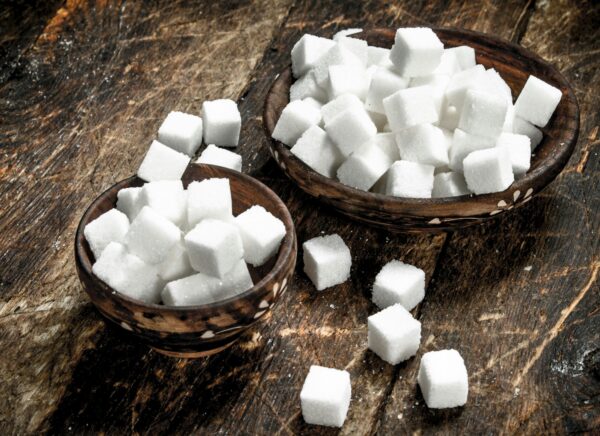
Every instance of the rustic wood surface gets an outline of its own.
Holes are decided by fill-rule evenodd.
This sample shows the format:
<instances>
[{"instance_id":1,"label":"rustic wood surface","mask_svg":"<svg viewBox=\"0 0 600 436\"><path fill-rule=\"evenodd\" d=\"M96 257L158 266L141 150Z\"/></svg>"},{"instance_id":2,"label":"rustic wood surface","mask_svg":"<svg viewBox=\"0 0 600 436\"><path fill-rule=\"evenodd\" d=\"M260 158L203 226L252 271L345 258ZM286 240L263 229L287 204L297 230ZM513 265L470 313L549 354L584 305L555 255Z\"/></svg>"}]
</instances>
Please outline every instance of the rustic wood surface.
<instances>
[{"instance_id":1,"label":"rustic wood surface","mask_svg":"<svg viewBox=\"0 0 600 436\"><path fill-rule=\"evenodd\" d=\"M341 434L465 433L556 433L600 431L600 372L599 205L600 3L593 1L340 1L332 2L277 0L211 2L17 1L0 6L0 393L0 433L5 434L37 433L334 434L339 431L304 425L297 396L310 363L349 369L353 382L353 401ZM581 108L581 134L575 153L558 179L527 205L490 223L448 234L394 235L351 222L309 198L290 183L268 156L261 118L264 97L275 73L289 63L289 49L303 32L330 34L344 27L397 27L403 25L455 26L487 32L524 45L558 67L574 86ZM268 321L262 322L233 347L207 359L182 360L165 357L125 337L118 329L105 325L83 292L76 275L72 247L76 226L86 206L104 189L134 172L161 121L170 110L198 111L202 100L228 96L239 100L244 122L239 150L244 158L244 170L270 185L285 201L295 221L299 243L322 232L337 232L349 243L354 263L350 282L318 294L297 265L295 279ZM376 310L369 300L370 287L380 266L396 257L424 268L429 282L425 301L414 311L423 324L423 342L416 358L392 368L366 350L366 317ZM448 347L460 349L470 373L470 398L465 408L443 412L427 410L414 380L422 352Z\"/></svg>"}]
</instances>

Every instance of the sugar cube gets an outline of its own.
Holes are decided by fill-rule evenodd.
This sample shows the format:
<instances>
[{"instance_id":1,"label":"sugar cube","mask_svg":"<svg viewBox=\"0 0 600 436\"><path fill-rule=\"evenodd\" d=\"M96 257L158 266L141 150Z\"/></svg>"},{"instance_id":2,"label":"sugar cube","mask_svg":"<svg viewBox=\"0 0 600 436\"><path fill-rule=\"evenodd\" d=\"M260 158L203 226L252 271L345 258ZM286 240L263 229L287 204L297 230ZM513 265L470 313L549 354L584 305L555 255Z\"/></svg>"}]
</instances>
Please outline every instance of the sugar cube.
<instances>
[{"instance_id":1,"label":"sugar cube","mask_svg":"<svg viewBox=\"0 0 600 436\"><path fill-rule=\"evenodd\" d=\"M434 181L432 195L433 198L439 198L459 196L469 194L470 192L467 186L463 175L457 172L443 172L439 173L434 176Z\"/></svg>"},{"instance_id":2,"label":"sugar cube","mask_svg":"<svg viewBox=\"0 0 600 436\"><path fill-rule=\"evenodd\" d=\"M241 115L235 102L229 99L219 99L217 100L203 102L202 107L202 115L204 134L204 140L206 144L214 144L218 146L229 147L237 147L241 128Z\"/></svg>"},{"instance_id":3,"label":"sugar cube","mask_svg":"<svg viewBox=\"0 0 600 436\"><path fill-rule=\"evenodd\" d=\"M377 133L377 128L365 110L366 109L353 107L341 113L325 124L325 130L329 136L344 156L348 156L360 146L374 137Z\"/></svg>"},{"instance_id":4,"label":"sugar cube","mask_svg":"<svg viewBox=\"0 0 600 436\"><path fill-rule=\"evenodd\" d=\"M320 101L312 97L307 97L302 99L304 102L309 104L314 107L320 111L322 109L323 105Z\"/></svg>"},{"instance_id":5,"label":"sugar cube","mask_svg":"<svg viewBox=\"0 0 600 436\"><path fill-rule=\"evenodd\" d=\"M366 96L365 106L368 110L379 113L384 114L385 110L383 104L383 99L398 91L407 87L409 82L407 79L399 75L390 68L382 67L376 67Z\"/></svg>"},{"instance_id":6,"label":"sugar cube","mask_svg":"<svg viewBox=\"0 0 600 436\"><path fill-rule=\"evenodd\" d=\"M432 75L440 76L441 75L449 77L453 75L462 70L461 66L458 59L456 51L451 49L445 49L441 56L440 62L436 69L432 71Z\"/></svg>"},{"instance_id":7,"label":"sugar cube","mask_svg":"<svg viewBox=\"0 0 600 436\"><path fill-rule=\"evenodd\" d=\"M513 123L513 127L512 131L517 134L521 134L529 137L532 151L539 145L543 138L543 134L542 131L529 122L515 116Z\"/></svg>"},{"instance_id":8,"label":"sugar cube","mask_svg":"<svg viewBox=\"0 0 600 436\"><path fill-rule=\"evenodd\" d=\"M481 194L504 191L511 185L514 180L511 161L509 153L507 149L502 146L493 148L475 151L469 154L464 160L464 173L468 188L476 194Z\"/></svg>"},{"instance_id":9,"label":"sugar cube","mask_svg":"<svg viewBox=\"0 0 600 436\"><path fill-rule=\"evenodd\" d=\"M387 179L386 194L399 197L426 198L431 198L431 193L433 188L434 172L434 166L409 161L401 160L394 163L389 170Z\"/></svg>"},{"instance_id":10,"label":"sugar cube","mask_svg":"<svg viewBox=\"0 0 600 436\"><path fill-rule=\"evenodd\" d=\"M374 112L367 110L367 113L375 125L378 131L379 132L383 131L384 127L387 123L387 118L385 114L384 113L380 113Z\"/></svg>"},{"instance_id":11,"label":"sugar cube","mask_svg":"<svg viewBox=\"0 0 600 436\"><path fill-rule=\"evenodd\" d=\"M562 97L561 90L536 77L531 75L526 82L515 103L515 115L539 127L545 127L559 103Z\"/></svg>"},{"instance_id":12,"label":"sugar cube","mask_svg":"<svg viewBox=\"0 0 600 436\"><path fill-rule=\"evenodd\" d=\"M507 107L507 111L506 115L502 129L503 132L509 132L509 133L513 132L514 119L515 119L514 105L509 103Z\"/></svg>"},{"instance_id":13,"label":"sugar cube","mask_svg":"<svg viewBox=\"0 0 600 436\"><path fill-rule=\"evenodd\" d=\"M317 85L324 87L326 85L329 73L329 67L335 65L348 65L352 66L365 67L365 65L352 51L340 44L337 43L318 59L313 69Z\"/></svg>"},{"instance_id":14,"label":"sugar cube","mask_svg":"<svg viewBox=\"0 0 600 436\"><path fill-rule=\"evenodd\" d=\"M317 109L302 100L296 100L289 103L283 110L272 133L273 138L289 146L293 146L301 135L310 127L319 123L321 119L321 112Z\"/></svg>"},{"instance_id":15,"label":"sugar cube","mask_svg":"<svg viewBox=\"0 0 600 436\"><path fill-rule=\"evenodd\" d=\"M323 120L325 124L329 123L332 119L346 110L353 108L363 109L364 107L363 103L356 95L350 94L343 94L325 104L321 109Z\"/></svg>"},{"instance_id":16,"label":"sugar cube","mask_svg":"<svg viewBox=\"0 0 600 436\"><path fill-rule=\"evenodd\" d=\"M342 164L344 157L338 148L329 138L324 130L317 126L313 126L304 132L290 151L314 170L319 173L327 177L334 177L338 168Z\"/></svg>"},{"instance_id":17,"label":"sugar cube","mask_svg":"<svg viewBox=\"0 0 600 436\"><path fill-rule=\"evenodd\" d=\"M442 107L445 101L445 90L450 80L450 76L444 75L429 75L427 76L423 76L412 78L410 84L411 87L426 86L430 88L437 111L441 118L442 111Z\"/></svg>"},{"instance_id":18,"label":"sugar cube","mask_svg":"<svg viewBox=\"0 0 600 436\"><path fill-rule=\"evenodd\" d=\"M309 424L337 427L342 427L345 420L351 399L351 387L350 376L347 371L312 365L304 382L300 395L302 414L305 421Z\"/></svg>"},{"instance_id":19,"label":"sugar cube","mask_svg":"<svg viewBox=\"0 0 600 436\"><path fill-rule=\"evenodd\" d=\"M379 308L384 309L395 304L400 304L407 310L412 310L415 306L421 302L425 294L425 274L423 270L412 265L406 264L397 260L393 260L385 265L377 275L374 282L372 300Z\"/></svg>"},{"instance_id":20,"label":"sugar cube","mask_svg":"<svg viewBox=\"0 0 600 436\"><path fill-rule=\"evenodd\" d=\"M394 66L390 59L390 49L372 46L368 46L368 50L367 51L368 55L367 66L371 66L375 65L380 66Z\"/></svg>"},{"instance_id":21,"label":"sugar cube","mask_svg":"<svg viewBox=\"0 0 600 436\"><path fill-rule=\"evenodd\" d=\"M301 100L308 97L312 97L319 101L327 101L327 94L324 89L317 85L314 72L309 71L293 83L290 88L290 101Z\"/></svg>"},{"instance_id":22,"label":"sugar cube","mask_svg":"<svg viewBox=\"0 0 600 436\"><path fill-rule=\"evenodd\" d=\"M345 36L338 36L337 39L334 35L334 38L339 45L347 49L355 55L360 61L363 67L366 67L368 62L368 45L366 41L356 38Z\"/></svg>"},{"instance_id":23,"label":"sugar cube","mask_svg":"<svg viewBox=\"0 0 600 436\"><path fill-rule=\"evenodd\" d=\"M157 141L153 141L150 146L137 172L137 176L145 181L174 180L180 180L190 161L190 157L171 148Z\"/></svg>"},{"instance_id":24,"label":"sugar cube","mask_svg":"<svg viewBox=\"0 0 600 436\"><path fill-rule=\"evenodd\" d=\"M168 256L172 248L181 238L181 231L177 226L154 210L148 206L144 206L137 216L131 224L129 230L125 236L124 242L130 252L141 259L145 262L153 265L158 264L165 260Z\"/></svg>"},{"instance_id":25,"label":"sugar cube","mask_svg":"<svg viewBox=\"0 0 600 436\"><path fill-rule=\"evenodd\" d=\"M427 86L419 86L419 87L403 89L383 99L383 105L392 131L396 132L415 125L420 124L434 123L438 121L439 117L431 88Z\"/></svg>"},{"instance_id":26,"label":"sugar cube","mask_svg":"<svg viewBox=\"0 0 600 436\"><path fill-rule=\"evenodd\" d=\"M320 37L308 34L304 34L295 44L291 51L292 65L293 76L297 78L307 73L311 69L315 67L319 58L335 45L335 42L330 39Z\"/></svg>"},{"instance_id":27,"label":"sugar cube","mask_svg":"<svg viewBox=\"0 0 600 436\"><path fill-rule=\"evenodd\" d=\"M238 154L222 148L220 148L213 144L209 144L196 161L195 163L215 165L235 170L241 172L242 168L242 157Z\"/></svg>"},{"instance_id":28,"label":"sugar cube","mask_svg":"<svg viewBox=\"0 0 600 436\"><path fill-rule=\"evenodd\" d=\"M468 374L463 359L457 351L453 349L428 352L422 355L417 380L426 403L429 408L450 408L465 405L468 395Z\"/></svg>"},{"instance_id":29,"label":"sugar cube","mask_svg":"<svg viewBox=\"0 0 600 436\"><path fill-rule=\"evenodd\" d=\"M195 272L191 266L185 246L180 239L173 247L164 261L157 265L159 277L166 283L172 281L194 274Z\"/></svg>"},{"instance_id":30,"label":"sugar cube","mask_svg":"<svg viewBox=\"0 0 600 436\"><path fill-rule=\"evenodd\" d=\"M206 218L213 218L222 220L226 220L232 216L232 199L229 179L225 178L211 178L199 182L195 181L188 186L187 213L187 221L190 228L192 228L202 220Z\"/></svg>"},{"instance_id":31,"label":"sugar cube","mask_svg":"<svg viewBox=\"0 0 600 436\"><path fill-rule=\"evenodd\" d=\"M197 271L215 277L224 278L227 274L239 260L243 258L244 252L242 241L238 230L235 225L215 219L209 218L205 218L190 231L184 237L185 244L192 267Z\"/></svg>"},{"instance_id":32,"label":"sugar cube","mask_svg":"<svg viewBox=\"0 0 600 436\"><path fill-rule=\"evenodd\" d=\"M329 74L326 87L331 100L343 94L355 94L359 99L363 100L366 96L369 85L365 69L361 66L341 65L334 65L329 67Z\"/></svg>"},{"instance_id":33,"label":"sugar cube","mask_svg":"<svg viewBox=\"0 0 600 436\"><path fill-rule=\"evenodd\" d=\"M285 227L282 221L269 212L263 206L255 205L235 217L234 222L237 227L242 240L244 252L244 260L248 263L256 267L262 265L275 255L286 233Z\"/></svg>"},{"instance_id":34,"label":"sugar cube","mask_svg":"<svg viewBox=\"0 0 600 436\"><path fill-rule=\"evenodd\" d=\"M129 228L129 220L125 214L118 210L113 208L106 212L87 224L84 229L84 235L90 247L95 259L99 258L102 252L110 242L122 242Z\"/></svg>"},{"instance_id":35,"label":"sugar cube","mask_svg":"<svg viewBox=\"0 0 600 436\"><path fill-rule=\"evenodd\" d=\"M182 227L186 222L186 195L181 180L165 180L146 183L142 188L140 195L140 202L142 206L150 206L155 212L168 219L179 227Z\"/></svg>"},{"instance_id":36,"label":"sugar cube","mask_svg":"<svg viewBox=\"0 0 600 436\"><path fill-rule=\"evenodd\" d=\"M466 70L475 66L476 64L475 54L475 50L471 47L467 46L458 46L456 47L449 48L445 50L455 53L456 58L461 70Z\"/></svg>"},{"instance_id":37,"label":"sugar cube","mask_svg":"<svg viewBox=\"0 0 600 436\"><path fill-rule=\"evenodd\" d=\"M390 364L395 365L415 355L419 347L421 338L421 323L417 320L400 304L394 304L379 312L368 317L368 348L374 352L382 359Z\"/></svg>"},{"instance_id":38,"label":"sugar cube","mask_svg":"<svg viewBox=\"0 0 600 436\"><path fill-rule=\"evenodd\" d=\"M474 135L463 131L457 128L454 132L452 145L449 152L449 166L452 170L462 172L463 170L463 159L469 154L474 151L494 147L495 145L495 139L487 136Z\"/></svg>"},{"instance_id":39,"label":"sugar cube","mask_svg":"<svg viewBox=\"0 0 600 436\"><path fill-rule=\"evenodd\" d=\"M504 79L501 76L494 68L489 68L485 73L488 88L488 92L492 92L500 96L504 97L509 105L513 105L512 97L512 93L511 89Z\"/></svg>"},{"instance_id":40,"label":"sugar cube","mask_svg":"<svg viewBox=\"0 0 600 436\"><path fill-rule=\"evenodd\" d=\"M460 116L460 113L456 107L443 102L441 108L440 113L439 120L437 124L438 126L449 130L453 130L457 128Z\"/></svg>"},{"instance_id":41,"label":"sugar cube","mask_svg":"<svg viewBox=\"0 0 600 436\"><path fill-rule=\"evenodd\" d=\"M373 143L384 151L392 163L400 159L399 149L397 145L394 132L389 132L387 133L379 133L373 138L372 143Z\"/></svg>"},{"instance_id":42,"label":"sugar cube","mask_svg":"<svg viewBox=\"0 0 600 436\"><path fill-rule=\"evenodd\" d=\"M394 65L401 75L410 77L426 75L431 73L439 66L444 49L443 45L435 33L429 28L400 28L396 30L395 41L390 53L390 58Z\"/></svg>"},{"instance_id":43,"label":"sugar cube","mask_svg":"<svg viewBox=\"0 0 600 436\"><path fill-rule=\"evenodd\" d=\"M502 131L507 111L507 101L503 98L494 94L479 91L474 89L469 89L466 94L458 126L463 131L476 135L497 138Z\"/></svg>"},{"instance_id":44,"label":"sugar cube","mask_svg":"<svg viewBox=\"0 0 600 436\"><path fill-rule=\"evenodd\" d=\"M481 65L475 65L475 66L457 73L452 76L445 90L445 98L447 104L455 107L460 114L462 108L467 91L474 88L478 89L483 88L486 77L486 69Z\"/></svg>"},{"instance_id":45,"label":"sugar cube","mask_svg":"<svg viewBox=\"0 0 600 436\"><path fill-rule=\"evenodd\" d=\"M146 303L158 303L160 300L160 292L162 283L157 274L157 270L155 266L146 263L136 256L127 252L126 247L117 242L111 242L106 247L100 256L92 266L92 272L114 290L131 298L139 300Z\"/></svg>"},{"instance_id":46,"label":"sugar cube","mask_svg":"<svg viewBox=\"0 0 600 436\"><path fill-rule=\"evenodd\" d=\"M202 118L194 115L181 112L174 111L169 113L161 125L158 131L158 139L161 143L189 156L193 156L200 146L202 142L203 125Z\"/></svg>"},{"instance_id":47,"label":"sugar cube","mask_svg":"<svg viewBox=\"0 0 600 436\"><path fill-rule=\"evenodd\" d=\"M369 190L375 183L388 169L391 165L392 161L384 150L371 142L367 142L354 151L344 162L337 171L337 178L344 184L358 189Z\"/></svg>"},{"instance_id":48,"label":"sugar cube","mask_svg":"<svg viewBox=\"0 0 600 436\"><path fill-rule=\"evenodd\" d=\"M143 206L140 201L141 187L132 187L130 188L124 188L118 191L117 195L117 199L116 208L120 211L126 214L131 222L137 215Z\"/></svg>"},{"instance_id":49,"label":"sugar cube","mask_svg":"<svg viewBox=\"0 0 600 436\"><path fill-rule=\"evenodd\" d=\"M405 160L427 164L437 167L449 164L445 135L441 129L430 124L419 124L403 130L396 134L396 138L401 158Z\"/></svg>"},{"instance_id":50,"label":"sugar cube","mask_svg":"<svg viewBox=\"0 0 600 436\"><path fill-rule=\"evenodd\" d=\"M312 281L318 291L320 291L332 286L343 283L349 278L351 265L352 261L350 251L340 236L336 234L333 234L314 238L303 243L303 253L304 271Z\"/></svg>"},{"instance_id":51,"label":"sugar cube","mask_svg":"<svg viewBox=\"0 0 600 436\"><path fill-rule=\"evenodd\" d=\"M527 172L530 167L531 153L530 138L524 135L508 133L502 133L499 137L496 143L496 147L504 147L508 150L513 171L516 176L521 176Z\"/></svg>"}]
</instances>

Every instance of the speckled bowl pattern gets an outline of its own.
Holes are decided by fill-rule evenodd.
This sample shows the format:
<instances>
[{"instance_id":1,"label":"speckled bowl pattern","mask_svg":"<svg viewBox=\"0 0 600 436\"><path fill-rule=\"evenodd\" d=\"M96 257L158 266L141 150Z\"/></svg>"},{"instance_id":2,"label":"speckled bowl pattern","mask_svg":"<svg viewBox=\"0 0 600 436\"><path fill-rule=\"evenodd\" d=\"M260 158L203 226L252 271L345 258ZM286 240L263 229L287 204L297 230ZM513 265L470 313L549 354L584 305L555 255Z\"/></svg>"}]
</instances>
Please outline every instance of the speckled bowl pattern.
<instances>
[{"instance_id":1,"label":"speckled bowl pattern","mask_svg":"<svg viewBox=\"0 0 600 436\"><path fill-rule=\"evenodd\" d=\"M255 204L261 205L284 223L287 232L275 257L259 268L248 267L256 286L239 295L222 301L207 305L180 307L172 307L156 304L147 304L114 291L92 273L93 256L83 233L86 224L115 206L117 193L120 189L143 185L144 181L134 176L116 184L103 193L88 207L78 226L75 243L75 256L78 275L85 291L103 316L161 353L181 357L197 357L216 353L228 347L238 339L241 333L268 313L287 289L294 271L297 251L297 243L293 221L285 205L274 192L257 180L238 172L217 166L190 164L182 179L185 187L191 182L216 177L226 177L230 179L234 215L238 214Z\"/></svg>"},{"instance_id":2,"label":"speckled bowl pattern","mask_svg":"<svg viewBox=\"0 0 600 436\"><path fill-rule=\"evenodd\" d=\"M393 197L354 189L317 173L292 154L287 146L271 138L271 134L282 110L289 101L289 89L293 80L290 66L277 76L267 96L264 109L263 120L266 133L269 138L270 152L279 166L301 189L353 219L393 231L417 232L450 230L479 223L502 214L528 202L555 178L565 166L575 147L579 131L579 108L573 90L559 71L536 55L522 47L479 32L446 28L433 28L446 47L469 45L476 50L477 62L488 68L495 68L512 89L514 98L519 94L529 75L534 75L560 89L563 95L554 115L544 130L544 139L535 151L530 170L503 192L480 195L470 195L448 198L422 199ZM374 29L365 31L354 36L368 40L368 44L383 47L392 47L396 30L390 29Z\"/></svg>"}]
</instances>

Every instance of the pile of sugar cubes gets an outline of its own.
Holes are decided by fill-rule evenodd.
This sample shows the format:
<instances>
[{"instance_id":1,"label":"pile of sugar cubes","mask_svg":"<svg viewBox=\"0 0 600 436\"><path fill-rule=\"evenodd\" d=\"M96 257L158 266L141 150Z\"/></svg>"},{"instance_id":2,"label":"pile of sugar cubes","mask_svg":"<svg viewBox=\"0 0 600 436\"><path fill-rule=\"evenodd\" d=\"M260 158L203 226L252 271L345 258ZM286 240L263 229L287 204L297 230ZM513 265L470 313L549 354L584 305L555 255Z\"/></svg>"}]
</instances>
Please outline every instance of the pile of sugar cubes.
<instances>
[{"instance_id":1,"label":"pile of sugar cubes","mask_svg":"<svg viewBox=\"0 0 600 436\"><path fill-rule=\"evenodd\" d=\"M366 41L350 36L361 29L338 32L332 39L304 34L291 50L293 76L297 79L290 88L290 103L284 108L271 136L292 148L291 152L317 172L351 187L397 197L436 198L503 191L528 171L532 152L542 139L541 128L547 124L562 96L562 91L531 75L514 104L510 87L495 70L476 63L474 49L467 46L446 48L430 28L399 28L392 49L369 46Z\"/></svg>"},{"instance_id":2,"label":"pile of sugar cubes","mask_svg":"<svg viewBox=\"0 0 600 436\"><path fill-rule=\"evenodd\" d=\"M275 255L286 232L283 222L261 206L255 205L236 216L233 215L230 182L229 178L214 178L191 182L185 190L180 178L203 139L210 144L197 161L241 170L241 156L211 144L229 147L237 145L241 120L237 106L231 99L203 103L203 118L179 112L171 112L160 127L157 140L152 143L138 171L138 176L148 182L139 187L124 188L118 192L116 207L104 213L86 225L84 235L94 256L93 273L116 291L143 302L179 306L208 304L235 296L251 288L253 283L247 264L257 267L264 264Z\"/></svg>"}]
</instances>

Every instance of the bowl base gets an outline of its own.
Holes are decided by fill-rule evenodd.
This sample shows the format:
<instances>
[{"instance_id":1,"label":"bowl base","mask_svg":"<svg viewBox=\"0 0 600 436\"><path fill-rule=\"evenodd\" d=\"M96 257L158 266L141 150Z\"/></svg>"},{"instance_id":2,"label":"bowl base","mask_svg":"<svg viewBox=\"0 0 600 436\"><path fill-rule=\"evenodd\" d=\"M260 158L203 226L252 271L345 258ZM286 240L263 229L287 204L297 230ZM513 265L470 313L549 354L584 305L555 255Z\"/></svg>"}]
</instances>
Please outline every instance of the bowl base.
<instances>
[{"instance_id":1,"label":"bowl base","mask_svg":"<svg viewBox=\"0 0 600 436\"><path fill-rule=\"evenodd\" d=\"M207 357L220 352L226 349L235 343L237 339L236 339L220 347L208 350L200 351L178 351L161 349L156 347L150 347L155 351L161 354L171 357L190 359L194 359L198 358Z\"/></svg>"}]
</instances>

